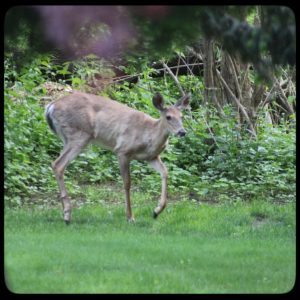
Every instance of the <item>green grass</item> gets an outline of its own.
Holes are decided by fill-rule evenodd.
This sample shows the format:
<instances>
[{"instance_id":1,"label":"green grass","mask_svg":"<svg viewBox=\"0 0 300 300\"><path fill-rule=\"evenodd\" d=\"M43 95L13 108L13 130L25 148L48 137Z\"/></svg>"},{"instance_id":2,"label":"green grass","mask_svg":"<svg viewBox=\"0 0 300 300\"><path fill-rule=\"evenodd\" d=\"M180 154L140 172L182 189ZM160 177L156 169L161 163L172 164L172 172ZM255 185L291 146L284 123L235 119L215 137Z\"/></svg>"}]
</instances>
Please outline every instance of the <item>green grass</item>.
<instances>
[{"instance_id":1,"label":"green grass","mask_svg":"<svg viewBox=\"0 0 300 300\"><path fill-rule=\"evenodd\" d=\"M101 200L83 203L74 208L72 222L68 227L63 223L60 205L49 206L37 204L19 209L5 208L5 277L8 288L15 293L286 293L294 286L295 277L295 204L276 205L259 200L248 203L219 204L215 205L201 204L187 200L177 201L170 201L169 206L157 220L152 219L151 214L156 202L147 194L133 192L133 209L136 220L136 224L128 224L125 219L123 194L112 189L110 194L100 189L99 193ZM85 192L92 198L96 193L86 188Z\"/></svg>"}]
</instances>

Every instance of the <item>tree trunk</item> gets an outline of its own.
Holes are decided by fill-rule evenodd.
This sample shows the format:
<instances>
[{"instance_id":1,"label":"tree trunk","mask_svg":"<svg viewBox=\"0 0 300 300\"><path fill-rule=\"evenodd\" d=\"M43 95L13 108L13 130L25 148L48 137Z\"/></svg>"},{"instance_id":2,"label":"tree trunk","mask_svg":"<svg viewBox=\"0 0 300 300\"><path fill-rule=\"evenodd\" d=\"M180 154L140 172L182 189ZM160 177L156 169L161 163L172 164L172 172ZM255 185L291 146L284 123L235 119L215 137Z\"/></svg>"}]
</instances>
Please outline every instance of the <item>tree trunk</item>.
<instances>
[{"instance_id":1,"label":"tree trunk","mask_svg":"<svg viewBox=\"0 0 300 300\"><path fill-rule=\"evenodd\" d=\"M206 39L204 40L203 49L203 53L202 58L203 56L204 74L204 84L205 88L204 95L205 103L207 103L214 104L217 109L218 109L219 113L223 114L222 106L220 104L218 100L217 94L218 88L214 75L215 64L214 53L214 42L215 41Z\"/></svg>"},{"instance_id":2,"label":"tree trunk","mask_svg":"<svg viewBox=\"0 0 300 300\"><path fill-rule=\"evenodd\" d=\"M233 71L230 65L229 56L230 55L226 52L222 52L221 65L221 71L220 71L222 76L233 93L238 97L238 96L233 76ZM235 105L234 104L234 102L228 90L224 89L223 88L222 97L222 105L231 104Z\"/></svg>"}]
</instances>

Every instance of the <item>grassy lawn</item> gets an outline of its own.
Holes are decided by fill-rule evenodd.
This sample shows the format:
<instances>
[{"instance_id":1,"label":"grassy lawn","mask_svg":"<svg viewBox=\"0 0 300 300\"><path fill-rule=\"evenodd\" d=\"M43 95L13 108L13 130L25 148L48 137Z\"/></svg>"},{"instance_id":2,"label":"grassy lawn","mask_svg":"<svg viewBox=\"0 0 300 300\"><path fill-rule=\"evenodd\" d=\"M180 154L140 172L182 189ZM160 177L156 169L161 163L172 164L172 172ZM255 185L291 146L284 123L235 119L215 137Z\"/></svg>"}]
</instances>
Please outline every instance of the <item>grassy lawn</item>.
<instances>
[{"instance_id":1,"label":"grassy lawn","mask_svg":"<svg viewBox=\"0 0 300 300\"><path fill-rule=\"evenodd\" d=\"M114 192L104 194L100 189L98 196L100 200L82 204L74 207L72 223L68 226L63 223L60 205L33 205L19 209L5 209L5 276L7 285L14 293L286 293L293 287L295 278L295 203L277 205L258 200L253 202L224 204L220 203L212 205L187 200L171 201L166 210L157 220L152 219L152 211L157 203L149 195L137 192L133 193L133 210L136 220L136 224L128 224L125 220L123 194Z\"/></svg>"}]
</instances>

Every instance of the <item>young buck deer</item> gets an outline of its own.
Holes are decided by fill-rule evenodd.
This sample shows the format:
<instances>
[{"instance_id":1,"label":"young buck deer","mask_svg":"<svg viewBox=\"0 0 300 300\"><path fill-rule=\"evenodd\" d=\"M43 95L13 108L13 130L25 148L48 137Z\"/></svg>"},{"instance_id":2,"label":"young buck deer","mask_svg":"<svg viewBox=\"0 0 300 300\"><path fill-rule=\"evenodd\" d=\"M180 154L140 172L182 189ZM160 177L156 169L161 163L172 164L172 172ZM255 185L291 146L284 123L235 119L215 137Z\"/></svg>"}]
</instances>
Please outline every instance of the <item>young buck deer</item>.
<instances>
[{"instance_id":1,"label":"young buck deer","mask_svg":"<svg viewBox=\"0 0 300 300\"><path fill-rule=\"evenodd\" d=\"M134 159L147 161L156 170L160 173L162 180L161 198L158 205L154 210L153 215L154 219L162 212L166 205L167 199L167 170L159 156L166 146L170 132L179 136L185 136L186 132L183 127L181 110L187 106L189 102L190 94L185 95L173 106L165 109L163 97L158 93L153 97L153 105L160 111L160 119L155 119L144 113L110 99L95 95L78 92L74 93L48 104L46 108L46 119L53 132L59 135L64 143L64 147L59 157L51 164L59 186L60 196L62 202L65 222L69 224L71 217L71 206L64 183L63 175L67 166L82 150L88 143L96 143L106 149L110 149L117 155L125 189L126 203L126 214L129 222L134 222L130 200L130 161Z\"/></svg>"}]
</instances>

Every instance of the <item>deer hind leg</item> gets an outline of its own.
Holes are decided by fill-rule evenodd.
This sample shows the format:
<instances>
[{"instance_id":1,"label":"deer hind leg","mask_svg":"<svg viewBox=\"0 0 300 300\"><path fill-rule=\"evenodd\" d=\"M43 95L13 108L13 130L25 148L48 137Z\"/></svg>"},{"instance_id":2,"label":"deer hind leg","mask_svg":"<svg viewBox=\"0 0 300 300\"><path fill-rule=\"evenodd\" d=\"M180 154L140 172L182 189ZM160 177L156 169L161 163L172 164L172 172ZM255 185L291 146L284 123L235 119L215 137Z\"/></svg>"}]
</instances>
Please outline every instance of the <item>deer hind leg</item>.
<instances>
[{"instance_id":1,"label":"deer hind leg","mask_svg":"<svg viewBox=\"0 0 300 300\"><path fill-rule=\"evenodd\" d=\"M80 139L74 139L74 138L70 141L66 142L63 150L59 157L52 163L52 168L59 186L60 194L61 201L62 201L64 217L64 221L68 224L71 219L71 205L70 200L68 196L64 181L64 172L69 163L81 152L84 147L88 144L89 138L86 134L80 134Z\"/></svg>"},{"instance_id":2,"label":"deer hind leg","mask_svg":"<svg viewBox=\"0 0 300 300\"><path fill-rule=\"evenodd\" d=\"M131 208L130 193L131 182L130 175L130 161L127 157L123 155L119 155L118 157L120 168L121 175L123 180L125 192L126 202L126 211L127 221L131 223L134 223L135 221L132 212Z\"/></svg>"},{"instance_id":3,"label":"deer hind leg","mask_svg":"<svg viewBox=\"0 0 300 300\"><path fill-rule=\"evenodd\" d=\"M168 174L167 170L165 166L162 162L159 156L158 158L149 162L152 167L161 174L162 183L161 198L159 202L159 205L154 209L153 213L153 217L155 218L163 211L167 204L167 178Z\"/></svg>"}]
</instances>

